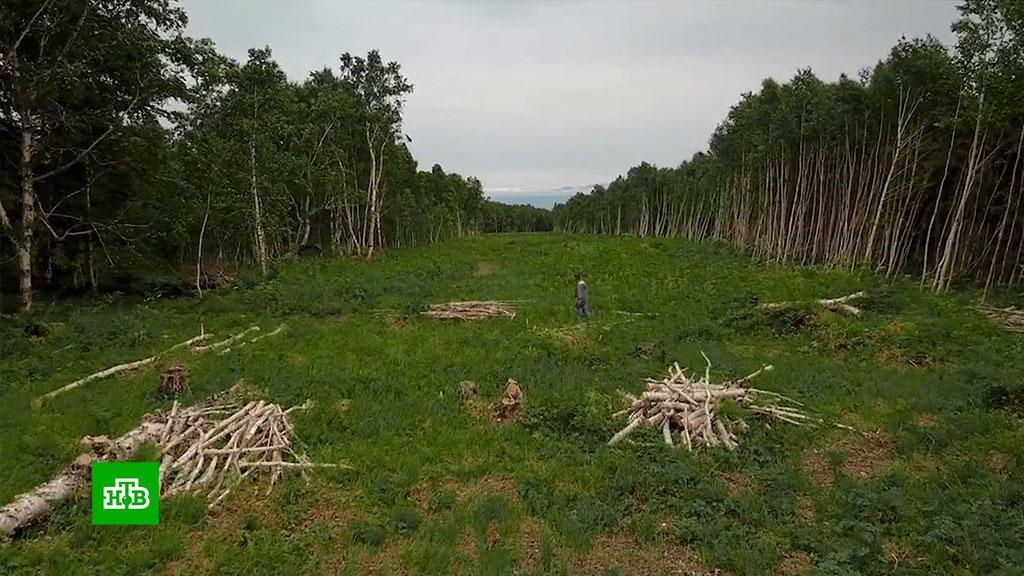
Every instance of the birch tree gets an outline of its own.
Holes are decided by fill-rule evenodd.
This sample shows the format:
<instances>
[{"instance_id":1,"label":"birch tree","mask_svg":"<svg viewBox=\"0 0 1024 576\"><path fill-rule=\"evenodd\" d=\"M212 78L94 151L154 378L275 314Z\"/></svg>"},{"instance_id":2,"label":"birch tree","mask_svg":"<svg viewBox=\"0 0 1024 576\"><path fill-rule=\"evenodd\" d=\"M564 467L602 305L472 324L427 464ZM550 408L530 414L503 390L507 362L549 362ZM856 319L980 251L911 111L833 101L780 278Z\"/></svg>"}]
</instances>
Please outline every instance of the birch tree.
<instances>
[{"instance_id":1,"label":"birch tree","mask_svg":"<svg viewBox=\"0 0 1024 576\"><path fill-rule=\"evenodd\" d=\"M341 77L361 99L364 109L363 127L369 164L365 187L366 201L364 227L360 235L358 249L365 249L367 258L372 258L375 249L381 242L380 214L383 198L381 184L384 175L386 154L401 136L402 110L407 96L414 88L401 73L399 64L395 61L384 63L378 51L372 50L363 58L346 53L341 56Z\"/></svg>"},{"instance_id":2,"label":"birch tree","mask_svg":"<svg viewBox=\"0 0 1024 576\"><path fill-rule=\"evenodd\" d=\"M9 2L0 7L0 77L3 87L0 99L0 114L6 132L17 140L17 193L0 195L0 224L15 249L19 279L19 310L28 311L32 306L34 266L38 248L36 235L40 224L39 206L41 195L61 195L59 177L84 165L103 143L131 125L139 125L169 114L164 107L171 99L182 96L190 43L181 35L186 21L184 12L160 0L119 1L102 0L58 2L47 0L40 2Z\"/></svg>"}]
</instances>

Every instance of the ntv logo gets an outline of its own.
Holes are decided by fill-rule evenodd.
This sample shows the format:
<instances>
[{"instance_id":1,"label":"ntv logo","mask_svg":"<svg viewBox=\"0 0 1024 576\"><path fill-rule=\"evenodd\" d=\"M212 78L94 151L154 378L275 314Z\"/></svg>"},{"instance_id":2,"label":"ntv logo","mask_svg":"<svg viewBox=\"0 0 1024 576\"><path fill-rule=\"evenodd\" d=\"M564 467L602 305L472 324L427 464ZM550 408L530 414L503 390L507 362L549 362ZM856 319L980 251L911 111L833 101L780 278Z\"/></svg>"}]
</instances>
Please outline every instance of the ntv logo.
<instances>
[{"instance_id":1,"label":"ntv logo","mask_svg":"<svg viewBox=\"0 0 1024 576\"><path fill-rule=\"evenodd\" d=\"M92 523L98 525L146 525L159 524L159 464L154 462L114 463L116 462L94 462L92 466Z\"/></svg>"},{"instance_id":2,"label":"ntv logo","mask_svg":"<svg viewBox=\"0 0 1024 576\"><path fill-rule=\"evenodd\" d=\"M106 510L139 510L147 508L150 504L149 492L147 488L140 486L138 478L117 478L114 486L102 487L103 497L102 507Z\"/></svg>"}]
</instances>

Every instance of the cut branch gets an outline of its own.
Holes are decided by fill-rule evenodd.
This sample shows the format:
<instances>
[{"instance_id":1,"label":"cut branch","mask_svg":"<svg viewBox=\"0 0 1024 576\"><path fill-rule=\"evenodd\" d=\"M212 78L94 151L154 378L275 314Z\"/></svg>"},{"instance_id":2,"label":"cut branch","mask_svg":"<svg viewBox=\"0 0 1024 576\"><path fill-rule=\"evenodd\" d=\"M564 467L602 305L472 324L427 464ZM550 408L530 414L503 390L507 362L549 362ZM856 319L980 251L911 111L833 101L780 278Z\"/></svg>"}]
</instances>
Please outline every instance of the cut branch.
<instances>
[{"instance_id":1,"label":"cut branch","mask_svg":"<svg viewBox=\"0 0 1024 576\"><path fill-rule=\"evenodd\" d=\"M202 334L175 345L158 354L132 362L117 365L85 377L36 398L33 403L38 406L54 397L75 389L87 383L139 368L153 363L161 356L179 348L189 346L207 339L213 334Z\"/></svg>"},{"instance_id":2,"label":"cut branch","mask_svg":"<svg viewBox=\"0 0 1024 576\"><path fill-rule=\"evenodd\" d=\"M758 308L763 311L771 311L805 307L817 305L835 311L858 317L862 315L864 311L847 303L850 301L860 299L866 296L866 292L860 291L849 295L837 298L812 300L813 301L786 301L782 302L761 304Z\"/></svg>"}]
</instances>

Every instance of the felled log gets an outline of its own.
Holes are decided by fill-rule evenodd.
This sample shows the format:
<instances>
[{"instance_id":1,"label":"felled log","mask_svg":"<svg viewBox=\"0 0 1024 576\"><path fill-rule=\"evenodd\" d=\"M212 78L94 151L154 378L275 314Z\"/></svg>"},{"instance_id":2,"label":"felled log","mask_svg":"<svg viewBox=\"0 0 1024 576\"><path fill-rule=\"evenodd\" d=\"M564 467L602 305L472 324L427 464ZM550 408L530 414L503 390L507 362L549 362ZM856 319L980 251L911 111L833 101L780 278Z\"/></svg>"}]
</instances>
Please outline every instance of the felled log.
<instances>
[{"instance_id":1,"label":"felled log","mask_svg":"<svg viewBox=\"0 0 1024 576\"><path fill-rule=\"evenodd\" d=\"M254 343L266 338L274 336L283 332L288 327L284 324L281 324L278 328L268 333L256 336L246 341L240 341L235 348L240 348L245 345ZM255 326L229 339L233 342L241 340L243 336L254 328L258 331L259 327ZM220 356L227 353L235 349L230 346L222 349L219 353Z\"/></svg>"},{"instance_id":2,"label":"felled log","mask_svg":"<svg viewBox=\"0 0 1024 576\"><path fill-rule=\"evenodd\" d=\"M421 314L439 319L474 320L498 316L515 317L515 303L507 301L468 301L464 302L451 302L432 305Z\"/></svg>"},{"instance_id":3,"label":"felled log","mask_svg":"<svg viewBox=\"0 0 1024 576\"><path fill-rule=\"evenodd\" d=\"M294 431L288 414L309 408L310 402L286 409L275 403L251 401L240 407L222 395L182 409L176 401L169 413L157 412L145 416L140 426L113 440L103 436L85 436L81 444L90 450L50 481L20 496L0 510L0 539L7 538L23 528L48 516L55 506L75 492L88 486L90 464L95 461L117 461L126 459L145 442L152 442L160 449L160 487L162 495L197 492L205 494L211 508L221 502L246 478L254 473L267 475L271 489L286 469L305 469L319 467L345 467L343 464L316 463L294 449Z\"/></svg>"},{"instance_id":4,"label":"felled log","mask_svg":"<svg viewBox=\"0 0 1024 576\"><path fill-rule=\"evenodd\" d=\"M849 295L837 298L812 300L813 301L788 301L772 303L765 303L758 306L761 311L770 311L805 307L817 305L838 312L858 317L863 314L863 310L847 303L850 301L859 299L867 296L863 290Z\"/></svg>"},{"instance_id":5,"label":"felled log","mask_svg":"<svg viewBox=\"0 0 1024 576\"><path fill-rule=\"evenodd\" d=\"M210 338L213 334L202 334L175 345L153 356L132 362L117 365L85 377L36 398L32 403L37 406L48 400L92 381L106 378L123 372L127 372L154 363L159 357L176 349L191 346Z\"/></svg>"},{"instance_id":6,"label":"felled log","mask_svg":"<svg viewBox=\"0 0 1024 576\"><path fill-rule=\"evenodd\" d=\"M272 332L244 341L245 337L249 334L260 330L259 326L252 326L235 335L224 340L203 346L195 345L211 338L212 334L203 334L175 345L161 352L150 357L112 367L88 376L40 396L33 400L33 405L38 407L44 402L66 392L73 390L86 383L136 369L153 363L161 357L177 349L187 347L194 353L199 353L222 349L221 354L230 351L233 344L242 341L239 346L255 342L267 337L279 334L287 327L283 324Z\"/></svg>"},{"instance_id":7,"label":"felled log","mask_svg":"<svg viewBox=\"0 0 1024 576\"><path fill-rule=\"evenodd\" d=\"M1024 311L1012 306L1007 308L999 308L985 305L981 305L976 308L985 315L1008 331L1018 333L1024 333Z\"/></svg>"},{"instance_id":8,"label":"felled log","mask_svg":"<svg viewBox=\"0 0 1024 576\"><path fill-rule=\"evenodd\" d=\"M132 453L147 441L156 442L163 433L165 424L157 420L144 420L140 426L111 441L104 437L86 437L83 443L93 450L91 454L84 454L50 481L16 497L14 501L0 509L0 540L9 538L22 529L45 519L58 504L77 491L87 487L90 474L90 466L93 461L111 461L123 459Z\"/></svg>"},{"instance_id":9,"label":"felled log","mask_svg":"<svg viewBox=\"0 0 1024 576\"><path fill-rule=\"evenodd\" d=\"M233 336L221 341L210 344L205 346L195 347L191 350L195 353L199 353L207 351L214 350L230 346L234 343L242 339L251 332L255 332L260 330L259 326L254 325Z\"/></svg>"}]
</instances>

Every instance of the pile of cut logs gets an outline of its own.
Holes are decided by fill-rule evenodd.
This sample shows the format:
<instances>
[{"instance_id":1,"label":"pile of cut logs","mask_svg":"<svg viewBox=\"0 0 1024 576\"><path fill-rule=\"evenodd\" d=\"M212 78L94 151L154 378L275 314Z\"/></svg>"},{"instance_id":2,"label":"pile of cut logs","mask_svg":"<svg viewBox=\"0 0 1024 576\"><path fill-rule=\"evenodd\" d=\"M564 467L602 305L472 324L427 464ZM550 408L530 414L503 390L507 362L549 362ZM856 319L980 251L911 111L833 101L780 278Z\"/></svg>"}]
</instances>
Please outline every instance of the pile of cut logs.
<instances>
[{"instance_id":1,"label":"pile of cut logs","mask_svg":"<svg viewBox=\"0 0 1024 576\"><path fill-rule=\"evenodd\" d=\"M179 409L177 402L165 417L162 433L157 444L162 454L160 469L161 491L165 494L205 492L212 508L225 498L233 488L254 471L267 472L270 490L286 468L332 467L336 465L312 463L304 454L297 454L292 447L293 428L287 416L294 411L308 408L309 403L286 409L277 404L260 401L252 401L242 406L231 403L214 403Z\"/></svg>"},{"instance_id":2,"label":"pile of cut logs","mask_svg":"<svg viewBox=\"0 0 1024 576\"><path fill-rule=\"evenodd\" d=\"M749 387L749 381L763 372L772 370L772 366L766 366L743 378L713 385L710 380L710 360L702 378L691 378L676 364L670 367L668 376L662 379L646 379L644 391L637 397L626 394L631 406L616 413L614 417L625 417L627 425L612 437L608 444L615 445L640 427L656 427L661 429L664 441L671 446L678 445L691 451L702 446L722 446L733 451L738 445L738 435L747 430L748 426L742 418L719 415L716 411L729 399L746 411L766 418L770 421L779 421L797 425L821 422L802 413L800 403L775 393Z\"/></svg>"},{"instance_id":3,"label":"pile of cut logs","mask_svg":"<svg viewBox=\"0 0 1024 576\"><path fill-rule=\"evenodd\" d=\"M289 413L309 407L309 403L286 409L277 404L254 400L243 405L226 399L232 392L182 409L176 402L169 413L155 412L144 417L140 426L113 440L105 436L86 436L81 443L90 453L83 454L50 481L16 497L14 501L0 508L0 541L47 517L57 504L76 492L87 488L91 462L124 460L145 443L154 443L161 451L160 478L161 493L165 495L192 492L203 492L213 508L253 472L268 474L271 488L287 468L337 467L345 465L313 463L303 454L297 454L292 447L293 429L288 417Z\"/></svg>"},{"instance_id":4,"label":"pile of cut logs","mask_svg":"<svg viewBox=\"0 0 1024 576\"><path fill-rule=\"evenodd\" d=\"M475 320L497 316L515 317L515 303L508 301L467 301L463 302L452 302L432 305L422 314L440 319Z\"/></svg>"},{"instance_id":5,"label":"pile of cut logs","mask_svg":"<svg viewBox=\"0 0 1024 576\"><path fill-rule=\"evenodd\" d=\"M1012 306L1007 308L999 308L983 305L978 307L981 312L997 323L1001 325L1007 330L1011 332L1024 333L1024 311Z\"/></svg>"}]
</instances>

